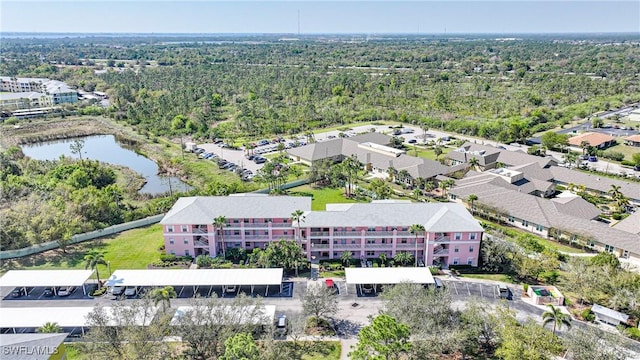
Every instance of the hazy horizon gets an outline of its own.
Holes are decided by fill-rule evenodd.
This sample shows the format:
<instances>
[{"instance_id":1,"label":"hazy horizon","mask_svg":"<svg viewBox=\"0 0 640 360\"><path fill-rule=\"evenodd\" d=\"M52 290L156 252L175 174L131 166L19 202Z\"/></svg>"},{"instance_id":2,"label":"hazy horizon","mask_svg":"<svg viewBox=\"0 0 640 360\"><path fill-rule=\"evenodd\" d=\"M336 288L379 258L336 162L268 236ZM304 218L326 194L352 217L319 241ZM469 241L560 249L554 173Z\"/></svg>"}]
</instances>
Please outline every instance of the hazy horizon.
<instances>
[{"instance_id":1,"label":"hazy horizon","mask_svg":"<svg viewBox=\"0 0 640 360\"><path fill-rule=\"evenodd\" d=\"M234 2L216 1L34 1L10 1L1 1L0 33L142 34L290 34L315 35L358 34L419 34L423 35L460 34L563 34L638 33L640 29L640 1L519 1L352 1L344 2L322 1L238 1Z\"/></svg>"}]
</instances>

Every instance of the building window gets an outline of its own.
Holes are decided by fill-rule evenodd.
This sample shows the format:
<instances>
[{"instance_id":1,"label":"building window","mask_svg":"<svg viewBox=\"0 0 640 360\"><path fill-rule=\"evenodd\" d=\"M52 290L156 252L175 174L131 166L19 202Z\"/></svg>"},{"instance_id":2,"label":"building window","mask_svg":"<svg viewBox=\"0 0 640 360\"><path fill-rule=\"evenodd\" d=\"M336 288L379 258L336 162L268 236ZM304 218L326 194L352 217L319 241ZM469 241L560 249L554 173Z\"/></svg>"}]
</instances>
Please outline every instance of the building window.
<instances>
[{"instance_id":1,"label":"building window","mask_svg":"<svg viewBox=\"0 0 640 360\"><path fill-rule=\"evenodd\" d=\"M170 244L174 244L174 239L172 238L170 238L169 241Z\"/></svg>"},{"instance_id":2,"label":"building window","mask_svg":"<svg viewBox=\"0 0 640 360\"><path fill-rule=\"evenodd\" d=\"M183 240L184 244L189 244L188 238L187 240L186 238Z\"/></svg>"},{"instance_id":3,"label":"building window","mask_svg":"<svg viewBox=\"0 0 640 360\"><path fill-rule=\"evenodd\" d=\"M543 227L542 225L536 225L536 231L542 232L544 228Z\"/></svg>"},{"instance_id":4,"label":"building window","mask_svg":"<svg viewBox=\"0 0 640 360\"><path fill-rule=\"evenodd\" d=\"M476 240L476 233L470 233L469 235L469 239L472 240Z\"/></svg>"},{"instance_id":5,"label":"building window","mask_svg":"<svg viewBox=\"0 0 640 360\"><path fill-rule=\"evenodd\" d=\"M470 253L474 252L474 246L472 245L470 246L469 247L469 252L472 252Z\"/></svg>"},{"instance_id":6,"label":"building window","mask_svg":"<svg viewBox=\"0 0 640 360\"><path fill-rule=\"evenodd\" d=\"M474 260L474 258L473 257L469 257L467 260L467 265L472 265Z\"/></svg>"},{"instance_id":7,"label":"building window","mask_svg":"<svg viewBox=\"0 0 640 360\"><path fill-rule=\"evenodd\" d=\"M189 250L185 250L185 256L190 256Z\"/></svg>"},{"instance_id":8,"label":"building window","mask_svg":"<svg viewBox=\"0 0 640 360\"><path fill-rule=\"evenodd\" d=\"M462 234L460 233L455 233L454 239L457 240L461 240Z\"/></svg>"},{"instance_id":9,"label":"building window","mask_svg":"<svg viewBox=\"0 0 640 360\"><path fill-rule=\"evenodd\" d=\"M172 226L167 226L167 232L174 232L174 227Z\"/></svg>"},{"instance_id":10,"label":"building window","mask_svg":"<svg viewBox=\"0 0 640 360\"><path fill-rule=\"evenodd\" d=\"M450 194L450 198L453 200L456 200L457 198L457 196L453 194Z\"/></svg>"},{"instance_id":11,"label":"building window","mask_svg":"<svg viewBox=\"0 0 640 360\"><path fill-rule=\"evenodd\" d=\"M243 219L244 223L248 223L251 221L248 219L244 219L244 221Z\"/></svg>"},{"instance_id":12,"label":"building window","mask_svg":"<svg viewBox=\"0 0 640 360\"><path fill-rule=\"evenodd\" d=\"M458 246L454 246L454 252L457 253L459 252L459 247Z\"/></svg>"},{"instance_id":13,"label":"building window","mask_svg":"<svg viewBox=\"0 0 640 360\"><path fill-rule=\"evenodd\" d=\"M373 251L367 251L366 255L369 256L375 256L375 252Z\"/></svg>"},{"instance_id":14,"label":"building window","mask_svg":"<svg viewBox=\"0 0 640 360\"><path fill-rule=\"evenodd\" d=\"M352 239L351 242L351 244L356 244L356 240Z\"/></svg>"},{"instance_id":15,"label":"building window","mask_svg":"<svg viewBox=\"0 0 640 360\"><path fill-rule=\"evenodd\" d=\"M250 235L251 232L247 230L245 230L244 233L245 237L247 235Z\"/></svg>"},{"instance_id":16,"label":"building window","mask_svg":"<svg viewBox=\"0 0 640 360\"><path fill-rule=\"evenodd\" d=\"M239 223L239 220L238 219L234 219L233 222L235 224Z\"/></svg>"},{"instance_id":17,"label":"building window","mask_svg":"<svg viewBox=\"0 0 640 360\"><path fill-rule=\"evenodd\" d=\"M240 235L240 231L238 230L234 230L234 235Z\"/></svg>"},{"instance_id":18,"label":"building window","mask_svg":"<svg viewBox=\"0 0 640 360\"><path fill-rule=\"evenodd\" d=\"M454 259L453 257L453 265L458 265L459 263L459 258L455 257Z\"/></svg>"},{"instance_id":19,"label":"building window","mask_svg":"<svg viewBox=\"0 0 640 360\"><path fill-rule=\"evenodd\" d=\"M402 240L401 238L401 243L404 244L408 243L407 242L407 241L404 237Z\"/></svg>"},{"instance_id":20,"label":"building window","mask_svg":"<svg viewBox=\"0 0 640 360\"><path fill-rule=\"evenodd\" d=\"M173 255L175 255L175 250L171 250L170 253Z\"/></svg>"},{"instance_id":21,"label":"building window","mask_svg":"<svg viewBox=\"0 0 640 360\"><path fill-rule=\"evenodd\" d=\"M509 216L508 219L509 222L513 223L515 220L513 216Z\"/></svg>"},{"instance_id":22,"label":"building window","mask_svg":"<svg viewBox=\"0 0 640 360\"><path fill-rule=\"evenodd\" d=\"M605 245L605 251L610 253L614 252L615 248L615 247L609 245Z\"/></svg>"},{"instance_id":23,"label":"building window","mask_svg":"<svg viewBox=\"0 0 640 360\"><path fill-rule=\"evenodd\" d=\"M186 225L181 225L181 232L188 232L188 226Z\"/></svg>"},{"instance_id":24,"label":"building window","mask_svg":"<svg viewBox=\"0 0 640 360\"><path fill-rule=\"evenodd\" d=\"M333 254L334 257L337 257L338 255L337 251L336 253L335 251Z\"/></svg>"},{"instance_id":25,"label":"building window","mask_svg":"<svg viewBox=\"0 0 640 360\"><path fill-rule=\"evenodd\" d=\"M528 221L524 220L522 220L522 225L526 227L528 226Z\"/></svg>"}]
</instances>

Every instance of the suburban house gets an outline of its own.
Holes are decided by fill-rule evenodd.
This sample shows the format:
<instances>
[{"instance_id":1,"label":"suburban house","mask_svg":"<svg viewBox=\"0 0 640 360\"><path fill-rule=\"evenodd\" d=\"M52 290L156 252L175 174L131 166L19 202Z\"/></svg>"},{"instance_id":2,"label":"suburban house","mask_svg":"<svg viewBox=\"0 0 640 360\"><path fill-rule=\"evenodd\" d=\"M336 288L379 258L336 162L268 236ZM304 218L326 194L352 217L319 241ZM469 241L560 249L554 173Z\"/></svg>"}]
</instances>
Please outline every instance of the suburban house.
<instances>
[{"instance_id":1,"label":"suburban house","mask_svg":"<svg viewBox=\"0 0 640 360\"><path fill-rule=\"evenodd\" d=\"M451 173L457 171L436 161L407 155L404 151L387 146L391 140L390 136L375 132L355 136L351 138L342 138L329 140L287 150L289 157L295 161L310 165L317 161L326 160L334 162L342 162L346 157L354 156L362 163L367 171L380 174L387 173L391 167L399 173L405 170L408 175L398 180L412 186L414 180L419 178L430 179L438 175Z\"/></svg>"},{"instance_id":2,"label":"suburban house","mask_svg":"<svg viewBox=\"0 0 640 360\"><path fill-rule=\"evenodd\" d=\"M626 324L629 318L629 315L625 314L603 306L596 304L594 304L591 309L594 314L597 321L607 324L615 326L622 324Z\"/></svg>"},{"instance_id":3,"label":"suburban house","mask_svg":"<svg viewBox=\"0 0 640 360\"><path fill-rule=\"evenodd\" d=\"M640 147L640 134L636 134L625 138L625 144L629 145L630 146Z\"/></svg>"},{"instance_id":4,"label":"suburban house","mask_svg":"<svg viewBox=\"0 0 640 360\"><path fill-rule=\"evenodd\" d=\"M611 146L615 145L616 141L614 137L606 134L595 132L587 132L574 136L568 139L569 146L579 147L578 148L582 147L583 142L587 142L589 145L598 149L604 149Z\"/></svg>"},{"instance_id":5,"label":"suburban house","mask_svg":"<svg viewBox=\"0 0 640 360\"><path fill-rule=\"evenodd\" d=\"M167 254L184 255L189 256L208 255L215 256L222 253L224 247L241 247L246 249L263 248L270 242L282 239L294 240L294 230L290 214L298 210L305 212L311 211L311 197L270 196L259 194L248 194L239 196L215 197L185 197L178 199L170 210L161 221L165 242L165 247ZM227 220L222 229L214 227L214 219L223 215Z\"/></svg>"},{"instance_id":6,"label":"suburban house","mask_svg":"<svg viewBox=\"0 0 640 360\"><path fill-rule=\"evenodd\" d=\"M37 108L58 105L68 103L76 103L78 100L78 92L72 89L65 83L61 81L44 78L30 78L0 77L0 92L7 92L11 94L2 94L0 97L0 106L13 110L18 109L24 109Z\"/></svg>"},{"instance_id":7,"label":"suburban house","mask_svg":"<svg viewBox=\"0 0 640 360\"><path fill-rule=\"evenodd\" d=\"M611 252L622 258L633 258L640 261L640 235L631 233L611 227L597 220L600 210L580 197L572 194L564 194L552 199L547 199L526 193L507 185L506 181L487 178L485 174L471 174L458 181L449 191L449 195L452 200L462 203L467 202L468 196L472 194L478 197L474 204L475 212L488 218L500 221L543 237L562 239L585 246L594 250Z\"/></svg>"},{"instance_id":8,"label":"suburban house","mask_svg":"<svg viewBox=\"0 0 640 360\"><path fill-rule=\"evenodd\" d=\"M474 158L476 159L480 170L492 169L497 167L526 165L532 163L537 163L543 168L556 165L560 162L551 156L542 157L528 154L521 151L510 151L493 147L494 146L484 145L467 142L459 148L448 153L445 157L445 161L452 165L456 165L464 163L468 163Z\"/></svg>"},{"instance_id":9,"label":"suburban house","mask_svg":"<svg viewBox=\"0 0 640 360\"><path fill-rule=\"evenodd\" d=\"M608 192L610 191L613 185L620 187L620 192L628 198L630 202L636 205L640 205L640 183L632 181L623 180L605 177L602 177L596 174L591 174L562 167L553 166L548 169L552 176L554 183L559 185L566 186L570 184L577 185L584 185L587 191L602 196L609 196Z\"/></svg>"},{"instance_id":10,"label":"suburban house","mask_svg":"<svg viewBox=\"0 0 640 360\"><path fill-rule=\"evenodd\" d=\"M383 253L392 258L399 252L408 252L427 264L445 265L464 264L477 266L483 229L480 225L462 205L450 203L411 203L407 201L380 201L364 204L328 204L325 211L311 211L311 197L270 196L250 194L240 196L218 197L192 197L180 198L162 220L166 252L170 254L195 256L205 254L213 256L221 253L223 248L240 247L247 249L264 248L271 242L282 239L299 240L309 259L339 259L344 251L350 251L355 258L374 258ZM295 210L302 210L305 218L299 224L290 217ZM215 217L225 216L226 222L222 229L213 225ZM425 231L414 234L409 229L416 224L424 225ZM300 227L300 236L295 236Z\"/></svg>"}]
</instances>

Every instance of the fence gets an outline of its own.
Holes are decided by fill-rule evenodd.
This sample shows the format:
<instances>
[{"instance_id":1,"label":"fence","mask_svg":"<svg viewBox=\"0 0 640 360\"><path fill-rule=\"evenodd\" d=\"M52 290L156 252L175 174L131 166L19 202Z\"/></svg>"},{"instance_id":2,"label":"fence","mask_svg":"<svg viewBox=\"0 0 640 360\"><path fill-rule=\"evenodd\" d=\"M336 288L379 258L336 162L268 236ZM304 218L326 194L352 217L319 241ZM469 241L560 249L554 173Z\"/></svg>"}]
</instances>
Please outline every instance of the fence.
<instances>
[{"instance_id":1,"label":"fence","mask_svg":"<svg viewBox=\"0 0 640 360\"><path fill-rule=\"evenodd\" d=\"M121 224L114 225L106 228L80 234L74 235L70 241L70 244L74 244L90 240L97 238L112 235L124 231L157 223L165 216L161 214ZM52 241L35 245L25 248L13 250L0 251L0 260L4 260L23 257L45 251L51 250L60 247L58 241Z\"/></svg>"}]
</instances>

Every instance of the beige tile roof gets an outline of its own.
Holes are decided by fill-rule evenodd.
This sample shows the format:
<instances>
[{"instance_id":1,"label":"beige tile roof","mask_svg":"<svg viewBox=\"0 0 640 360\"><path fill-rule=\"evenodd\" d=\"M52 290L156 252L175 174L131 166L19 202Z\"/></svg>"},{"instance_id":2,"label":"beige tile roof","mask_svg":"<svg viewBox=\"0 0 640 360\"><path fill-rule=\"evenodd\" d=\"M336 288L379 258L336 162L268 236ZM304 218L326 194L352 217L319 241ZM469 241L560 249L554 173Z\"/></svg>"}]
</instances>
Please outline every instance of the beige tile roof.
<instances>
[{"instance_id":1,"label":"beige tile roof","mask_svg":"<svg viewBox=\"0 0 640 360\"><path fill-rule=\"evenodd\" d=\"M582 142L586 141L592 146L598 146L602 144L616 139L609 135L600 133L592 132L587 132L570 138L568 139L568 143L571 145L580 147Z\"/></svg>"}]
</instances>

